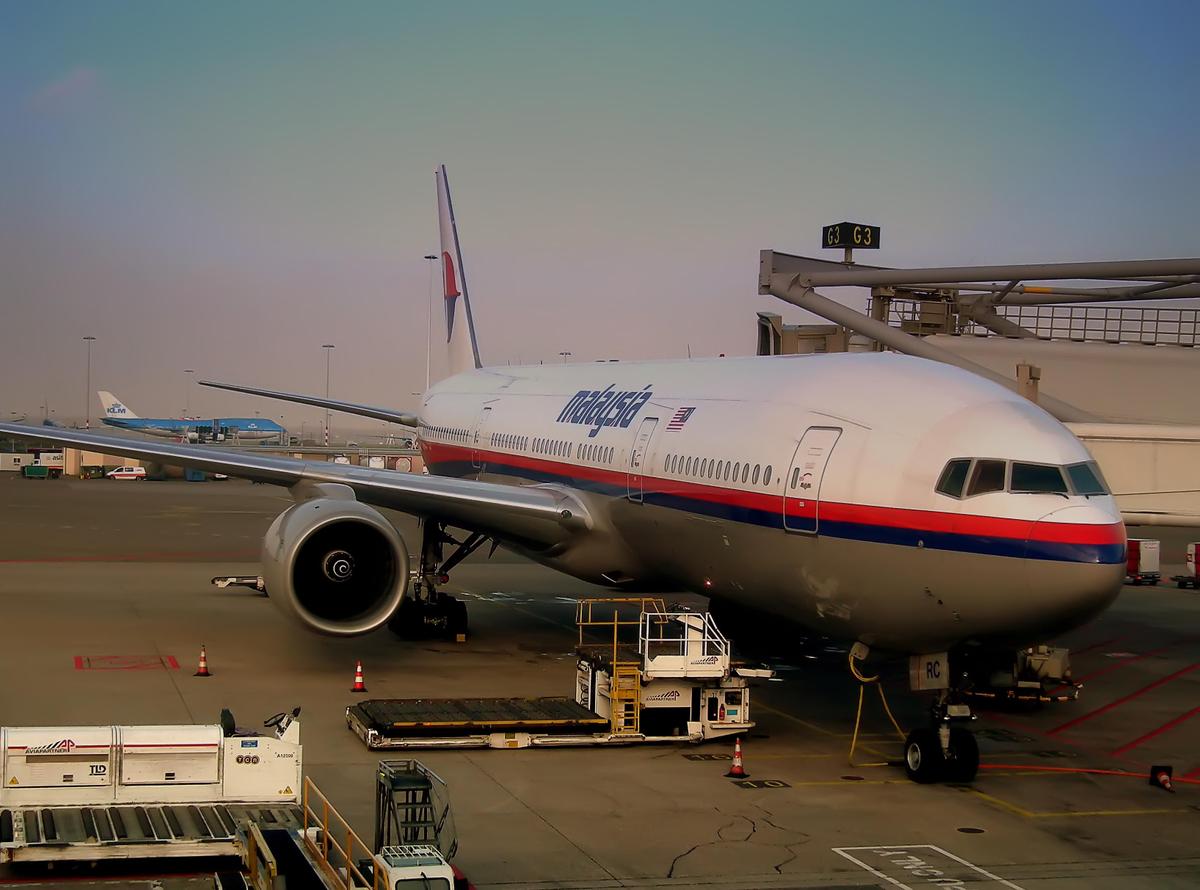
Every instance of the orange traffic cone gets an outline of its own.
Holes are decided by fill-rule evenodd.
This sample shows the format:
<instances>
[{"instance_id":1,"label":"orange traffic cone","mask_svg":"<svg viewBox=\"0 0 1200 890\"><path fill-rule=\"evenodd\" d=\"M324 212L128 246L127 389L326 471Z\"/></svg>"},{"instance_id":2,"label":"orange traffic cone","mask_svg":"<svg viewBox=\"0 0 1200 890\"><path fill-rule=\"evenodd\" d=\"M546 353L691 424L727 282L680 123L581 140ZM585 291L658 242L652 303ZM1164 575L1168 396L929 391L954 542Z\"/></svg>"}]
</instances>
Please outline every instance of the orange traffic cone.
<instances>
[{"instance_id":1,"label":"orange traffic cone","mask_svg":"<svg viewBox=\"0 0 1200 890\"><path fill-rule=\"evenodd\" d=\"M1150 773L1150 777L1149 784L1156 787L1160 787L1169 792L1174 793L1171 780L1173 770L1171 766L1152 766Z\"/></svg>"},{"instance_id":2,"label":"orange traffic cone","mask_svg":"<svg viewBox=\"0 0 1200 890\"><path fill-rule=\"evenodd\" d=\"M729 771L724 775L727 777L741 779L748 778L749 775L744 768L743 764L742 749L740 737L736 737L735 746L732 765Z\"/></svg>"},{"instance_id":3,"label":"orange traffic cone","mask_svg":"<svg viewBox=\"0 0 1200 890\"><path fill-rule=\"evenodd\" d=\"M356 660L356 664L354 682L350 692L367 692L364 679L361 660Z\"/></svg>"},{"instance_id":4,"label":"orange traffic cone","mask_svg":"<svg viewBox=\"0 0 1200 890\"><path fill-rule=\"evenodd\" d=\"M202 644L197 671L194 674L195 677L210 677L213 675L208 671L206 649L204 645Z\"/></svg>"}]
</instances>

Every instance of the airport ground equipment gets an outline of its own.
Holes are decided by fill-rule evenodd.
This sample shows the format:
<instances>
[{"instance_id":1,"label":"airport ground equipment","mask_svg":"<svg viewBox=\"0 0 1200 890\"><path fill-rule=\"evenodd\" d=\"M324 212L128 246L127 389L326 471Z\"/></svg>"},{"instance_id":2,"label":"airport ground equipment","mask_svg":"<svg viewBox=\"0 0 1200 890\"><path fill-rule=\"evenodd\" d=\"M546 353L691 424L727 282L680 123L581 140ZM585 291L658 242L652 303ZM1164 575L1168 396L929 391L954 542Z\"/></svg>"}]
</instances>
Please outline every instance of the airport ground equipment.
<instances>
[{"instance_id":1,"label":"airport ground equipment","mask_svg":"<svg viewBox=\"0 0 1200 890\"><path fill-rule=\"evenodd\" d=\"M213 577L210 583L214 586L223 589L233 586L242 586L267 596L265 584L261 576L247 576L225 575Z\"/></svg>"},{"instance_id":2,"label":"airport ground equipment","mask_svg":"<svg viewBox=\"0 0 1200 890\"><path fill-rule=\"evenodd\" d=\"M773 671L739 666L732 661L729 644L707 611L668 610L659 598L619 598L580 601L577 608L578 646L574 697L449 699L373 699L346 708L347 725L372 749L407 748L521 748L702 741L742 734L752 729L748 678L772 676Z\"/></svg>"},{"instance_id":3,"label":"airport ground equipment","mask_svg":"<svg viewBox=\"0 0 1200 890\"><path fill-rule=\"evenodd\" d=\"M470 885L435 844L429 843L383 845L372 851L309 778L304 781L302 800L303 825L300 829L280 832L265 838L275 862L289 861L295 871L303 871L304 861L315 866L315 872L331 890L388 890L411 887L423 890L468 890Z\"/></svg>"},{"instance_id":4,"label":"airport ground equipment","mask_svg":"<svg viewBox=\"0 0 1200 890\"><path fill-rule=\"evenodd\" d=\"M62 474L62 468L49 466L38 464L29 464L21 467L21 472L23 477L29 479L58 479Z\"/></svg>"},{"instance_id":5,"label":"airport ground equipment","mask_svg":"<svg viewBox=\"0 0 1200 890\"><path fill-rule=\"evenodd\" d=\"M400 846L433 846L448 860L453 859L458 850L458 839L451 811L448 787L438 775L416 759L379 761L376 773L376 798L374 850L379 851Z\"/></svg>"},{"instance_id":6,"label":"airport ground equipment","mask_svg":"<svg viewBox=\"0 0 1200 890\"><path fill-rule=\"evenodd\" d=\"M285 827L299 825L302 754L298 709L266 720L267 734L238 728L226 710L219 725L37 727L0 727L0 861L39 861L241 856L245 846L238 829L248 822Z\"/></svg>"},{"instance_id":7,"label":"airport ground equipment","mask_svg":"<svg viewBox=\"0 0 1200 890\"><path fill-rule=\"evenodd\" d=\"M1200 589L1200 577L1197 573L1197 549L1199 545L1195 543L1187 543L1186 548L1186 556L1184 574L1172 576L1171 580L1175 581L1178 588L1183 589L1190 587L1194 589Z\"/></svg>"},{"instance_id":8,"label":"airport ground equipment","mask_svg":"<svg viewBox=\"0 0 1200 890\"><path fill-rule=\"evenodd\" d=\"M1134 585L1148 584L1157 585L1161 579L1160 552L1160 541L1150 539L1129 539L1127 543L1127 568L1126 577L1127 583Z\"/></svg>"}]
</instances>

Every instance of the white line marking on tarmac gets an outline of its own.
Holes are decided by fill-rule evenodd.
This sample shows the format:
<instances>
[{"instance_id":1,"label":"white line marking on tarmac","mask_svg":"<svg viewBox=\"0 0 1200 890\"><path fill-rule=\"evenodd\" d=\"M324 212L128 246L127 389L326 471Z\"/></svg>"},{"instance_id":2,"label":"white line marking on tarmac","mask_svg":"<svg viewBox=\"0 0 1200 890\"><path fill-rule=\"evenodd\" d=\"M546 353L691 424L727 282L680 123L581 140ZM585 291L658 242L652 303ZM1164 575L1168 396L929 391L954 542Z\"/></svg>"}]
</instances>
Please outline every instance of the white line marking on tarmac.
<instances>
[{"instance_id":1,"label":"white line marking on tarmac","mask_svg":"<svg viewBox=\"0 0 1200 890\"><path fill-rule=\"evenodd\" d=\"M887 863L904 869L914 877L923 878L918 886L935 887L966 887L966 882L962 879L946 876L945 872L918 857L910 855L903 859L894 858L912 850L931 850L993 881L1015 890L1024 890L1020 886L996 875L935 845L929 844L881 845L831 848L834 852L878 877L904 890L915 890L910 886L852 855L848 851L867 851L876 853Z\"/></svg>"}]
</instances>

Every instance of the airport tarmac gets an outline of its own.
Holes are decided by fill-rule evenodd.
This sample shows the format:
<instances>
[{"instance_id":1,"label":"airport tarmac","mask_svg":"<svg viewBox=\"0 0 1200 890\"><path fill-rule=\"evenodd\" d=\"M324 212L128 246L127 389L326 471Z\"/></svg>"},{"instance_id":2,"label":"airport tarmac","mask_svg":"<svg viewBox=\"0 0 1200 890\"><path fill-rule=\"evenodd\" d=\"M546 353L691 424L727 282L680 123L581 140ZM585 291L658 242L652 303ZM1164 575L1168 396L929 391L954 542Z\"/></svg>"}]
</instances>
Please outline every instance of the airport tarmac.
<instances>
[{"instance_id":1,"label":"airport tarmac","mask_svg":"<svg viewBox=\"0 0 1200 890\"><path fill-rule=\"evenodd\" d=\"M461 847L456 861L480 888L999 886L1030 888L1192 887L1200 878L1200 593L1164 587L1128 587L1108 613L1058 643L1072 647L1075 676L1086 683L1080 702L1021 712L985 713L977 723L984 768L972 786L917 786L898 767L846 764L857 691L845 670L845 646L812 639L770 654L782 681L758 683L752 704L759 728L746 739L746 766L755 788L724 779L729 762L695 755L728 755L728 745L417 753L450 784ZM570 695L574 685L574 601L602 592L502 552L489 561L480 553L454 571L453 584L469 602L473 634L469 643L404 643L385 630L359 639L320 638L289 622L263 596L209 585L214 573L255 573L259 541L269 522L290 503L280 489L240 482L29 481L4 473L0 488L0 725L214 722L225 706L246 726L300 705L306 770L366 838L372 835L373 767L382 755L368 751L343 723L355 659L362 658L370 697ZM872 697L868 700L865 760L896 760L901 749ZM883 665L890 699L903 726L921 719L921 701L907 693L902 663ZM1145 774L1152 763L1174 766L1177 794L1150 787L1146 779L1080 772L1087 769ZM1177 570L1186 533L1146 534L1164 538L1165 572ZM213 678L192 677L200 644L206 644ZM151 669L100 669L147 664ZM397 516L402 533L414 524Z\"/></svg>"}]
</instances>

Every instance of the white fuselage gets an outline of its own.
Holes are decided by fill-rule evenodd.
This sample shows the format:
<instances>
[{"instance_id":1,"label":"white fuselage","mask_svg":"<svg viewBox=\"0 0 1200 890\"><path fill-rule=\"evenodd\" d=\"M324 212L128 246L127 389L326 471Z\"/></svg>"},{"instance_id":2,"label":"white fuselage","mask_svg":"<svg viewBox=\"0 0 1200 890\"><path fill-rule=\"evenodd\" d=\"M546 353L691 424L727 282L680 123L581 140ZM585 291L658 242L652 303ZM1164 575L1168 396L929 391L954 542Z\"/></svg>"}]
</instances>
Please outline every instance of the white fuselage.
<instances>
[{"instance_id":1,"label":"white fuselage","mask_svg":"<svg viewBox=\"0 0 1200 890\"><path fill-rule=\"evenodd\" d=\"M1029 643L1082 623L1113 601L1124 575L1125 532L1112 496L998 491L956 498L935 490L949 461L966 457L1065 467L1092 459L1082 444L1048 413L999 386L953 367L891 354L846 355L488 368L455 375L427 392L421 414L420 443L431 473L519 484L549 483L573 490L597 517L597 525L566 547L543 552L504 542L548 565L584 579L631 589L692 590L782 615L822 633L900 651L933 652L968 640Z\"/></svg>"}]
</instances>

